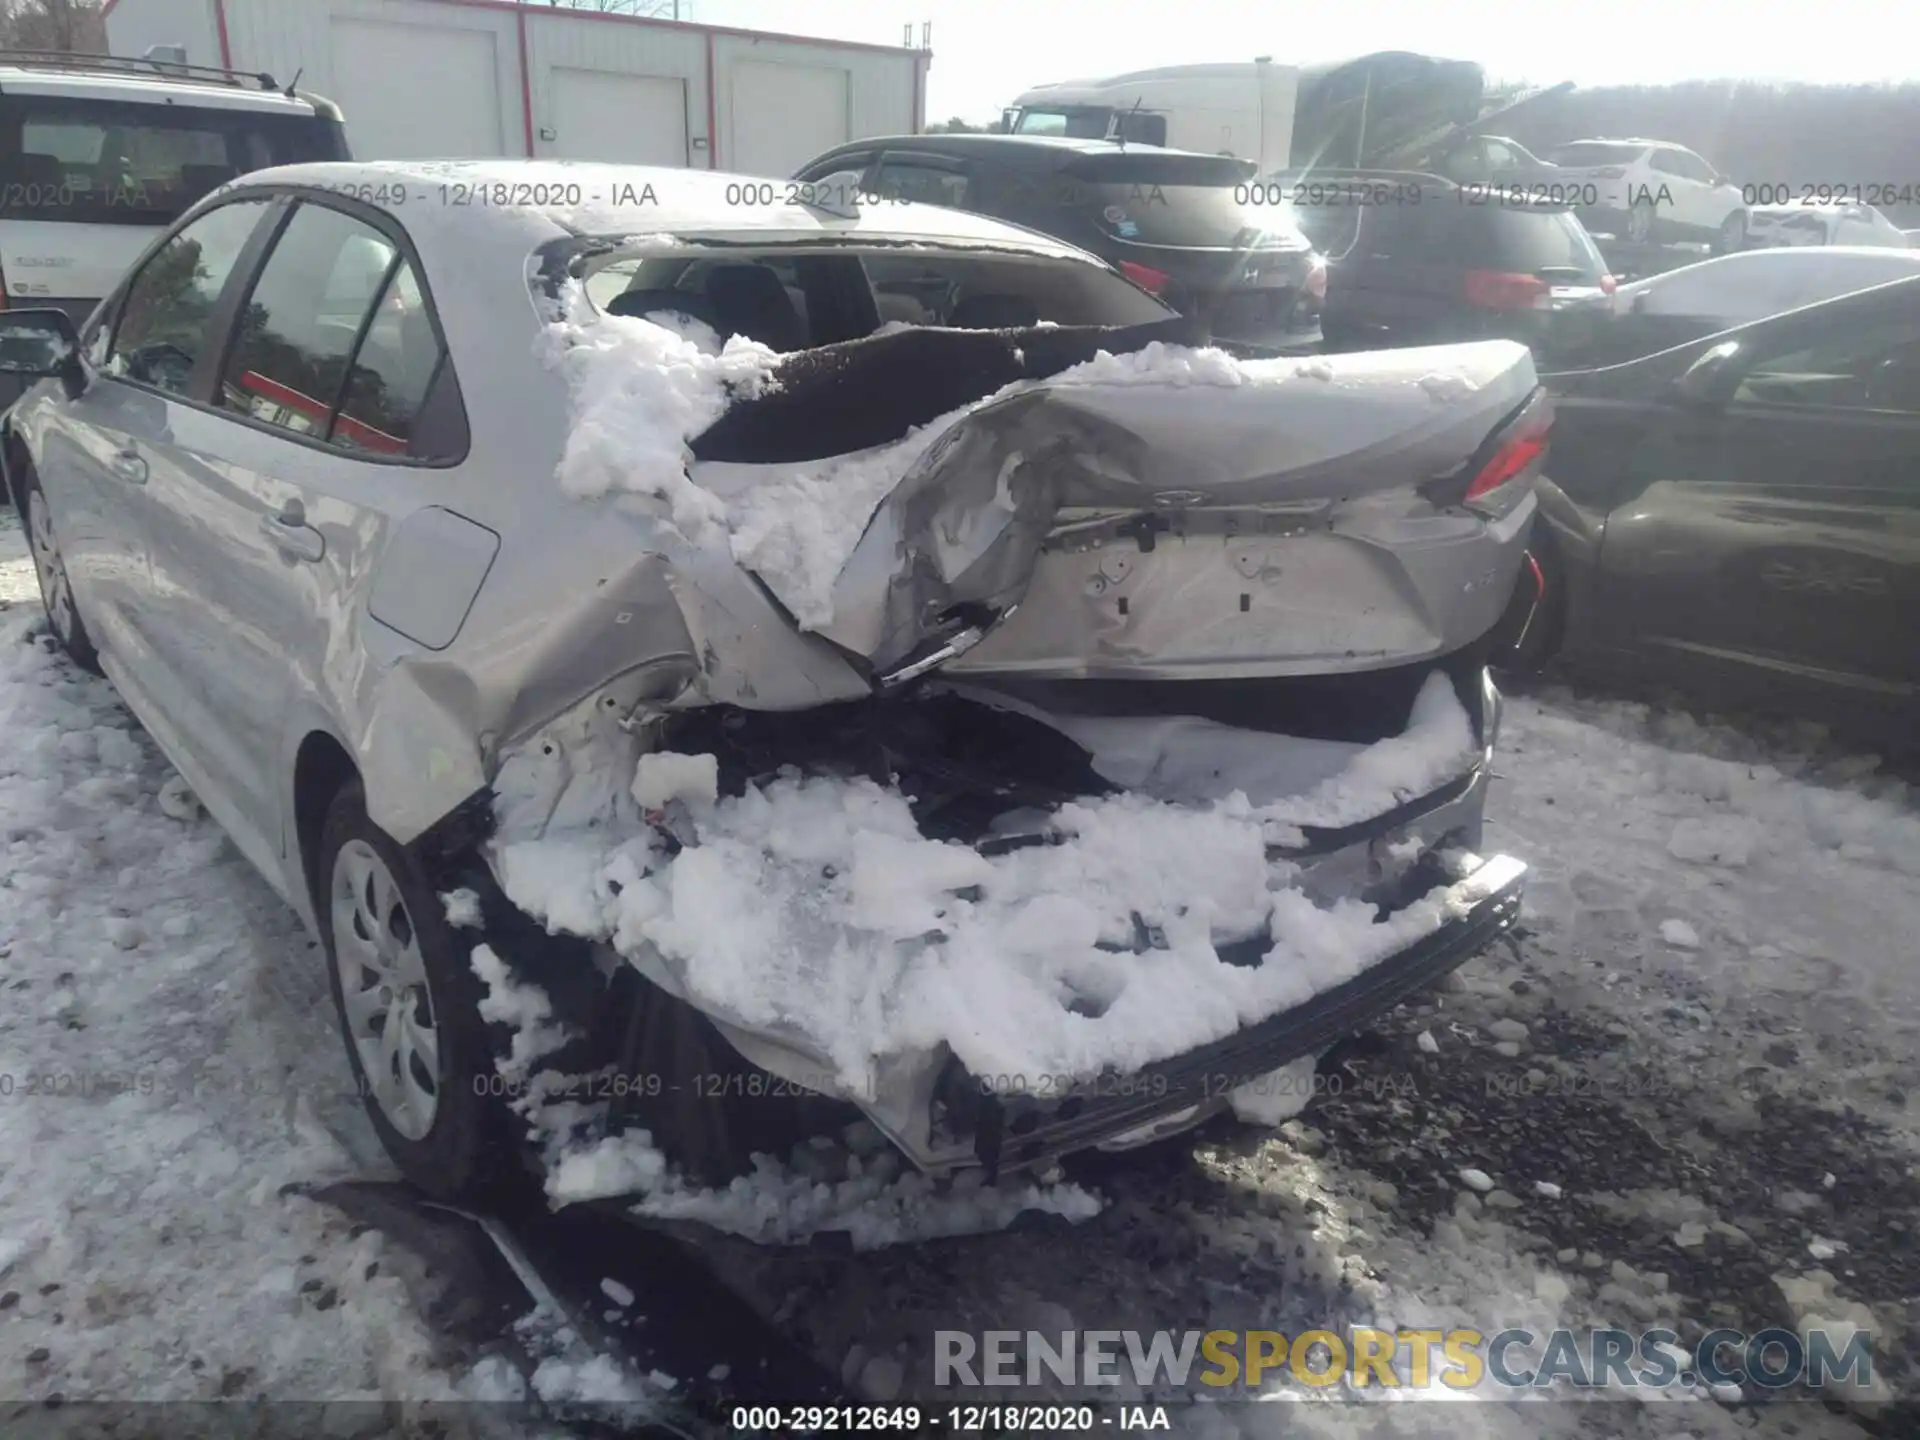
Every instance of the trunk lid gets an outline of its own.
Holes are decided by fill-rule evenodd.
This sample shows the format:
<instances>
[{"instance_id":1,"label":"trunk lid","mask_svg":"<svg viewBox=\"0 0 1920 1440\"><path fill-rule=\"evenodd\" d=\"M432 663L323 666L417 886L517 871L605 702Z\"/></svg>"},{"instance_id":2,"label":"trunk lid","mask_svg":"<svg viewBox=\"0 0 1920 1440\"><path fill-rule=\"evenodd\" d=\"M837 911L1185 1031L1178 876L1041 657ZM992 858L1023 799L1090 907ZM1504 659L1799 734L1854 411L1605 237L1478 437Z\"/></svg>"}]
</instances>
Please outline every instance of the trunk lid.
<instances>
[{"instance_id":1,"label":"trunk lid","mask_svg":"<svg viewBox=\"0 0 1920 1440\"><path fill-rule=\"evenodd\" d=\"M972 408L944 427L878 506L832 584L831 616L816 631L863 662L882 687L939 669L1055 676L1224 677L1369 668L1447 652L1491 627L1511 585L1526 518L1497 522L1428 500L1418 487L1458 473L1537 388L1532 361L1522 345L1495 342L1239 364L1223 353L1154 346L1129 355L1107 355Z\"/></svg>"}]
</instances>

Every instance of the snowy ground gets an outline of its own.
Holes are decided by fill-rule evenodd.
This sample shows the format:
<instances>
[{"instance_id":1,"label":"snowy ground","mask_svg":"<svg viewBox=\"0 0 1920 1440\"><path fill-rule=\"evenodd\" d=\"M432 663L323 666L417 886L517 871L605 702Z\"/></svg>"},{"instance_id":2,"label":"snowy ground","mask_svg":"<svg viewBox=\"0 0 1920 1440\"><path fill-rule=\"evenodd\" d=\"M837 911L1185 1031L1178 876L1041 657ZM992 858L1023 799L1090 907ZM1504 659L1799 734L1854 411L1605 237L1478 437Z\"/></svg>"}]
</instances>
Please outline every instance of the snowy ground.
<instances>
[{"instance_id":1,"label":"snowy ground","mask_svg":"<svg viewBox=\"0 0 1920 1440\"><path fill-rule=\"evenodd\" d=\"M1766 1325L1816 1315L1872 1323L1883 1374L1911 1395L1898 1361L1920 1319L1920 1138L1909 1099L1920 1032L1920 819L1910 794L1857 757L1550 689L1512 702L1491 805L1492 841L1535 866L1525 930L1330 1070L1341 1084L1278 1133L1235 1126L1092 1166L1079 1177L1109 1202L1093 1220L851 1255L708 1242L709 1260L731 1287L860 1390L928 1400L933 1329L1260 1328L1582 1322ZM7 850L0 905L0 1403L80 1397L434 1398L471 1382L471 1361L425 1321L400 1248L281 1187L385 1170L356 1106L315 955L294 919L204 818L180 807L167 767L110 692L30 641L40 622L17 526L0 532L0 825ZM1737 1411L1706 1402L1679 1406L1367 1406L1368 1433L1859 1436L1857 1419L1800 1403ZM1221 1432L1352 1433L1352 1408L1221 1409ZM1471 1166L1496 1187L1484 1195L1459 1178Z\"/></svg>"}]
</instances>

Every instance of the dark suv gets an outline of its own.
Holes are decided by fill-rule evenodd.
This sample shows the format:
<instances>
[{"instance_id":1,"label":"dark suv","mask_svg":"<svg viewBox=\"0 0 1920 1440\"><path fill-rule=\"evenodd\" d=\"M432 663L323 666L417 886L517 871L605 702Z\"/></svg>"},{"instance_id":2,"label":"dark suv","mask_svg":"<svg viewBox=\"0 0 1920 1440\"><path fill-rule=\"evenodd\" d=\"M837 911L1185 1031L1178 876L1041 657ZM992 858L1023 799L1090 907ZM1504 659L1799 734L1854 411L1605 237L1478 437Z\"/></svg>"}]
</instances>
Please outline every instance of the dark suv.
<instances>
[{"instance_id":1,"label":"dark suv","mask_svg":"<svg viewBox=\"0 0 1920 1440\"><path fill-rule=\"evenodd\" d=\"M959 208L1022 225L1069 242L1110 262L1135 283L1184 313L1203 313L1216 335L1229 339L1282 344L1313 336L1326 279L1325 267L1285 206L1262 204L1272 189L1252 183L1254 164L1240 159L1107 141L1025 135L954 134L868 139L825 152L798 171L794 180L813 183L842 172L859 172L867 193ZM1030 325L1033 317L1009 314L982 318L933 317L934 323Z\"/></svg>"},{"instance_id":2,"label":"dark suv","mask_svg":"<svg viewBox=\"0 0 1920 1440\"><path fill-rule=\"evenodd\" d=\"M1529 345L1542 362L1575 361L1609 321L1615 282L1592 239L1567 205L1539 201L1521 187L1453 182L1423 174L1320 176L1287 186L1302 227L1329 263L1322 327L1329 350L1509 337Z\"/></svg>"}]
</instances>

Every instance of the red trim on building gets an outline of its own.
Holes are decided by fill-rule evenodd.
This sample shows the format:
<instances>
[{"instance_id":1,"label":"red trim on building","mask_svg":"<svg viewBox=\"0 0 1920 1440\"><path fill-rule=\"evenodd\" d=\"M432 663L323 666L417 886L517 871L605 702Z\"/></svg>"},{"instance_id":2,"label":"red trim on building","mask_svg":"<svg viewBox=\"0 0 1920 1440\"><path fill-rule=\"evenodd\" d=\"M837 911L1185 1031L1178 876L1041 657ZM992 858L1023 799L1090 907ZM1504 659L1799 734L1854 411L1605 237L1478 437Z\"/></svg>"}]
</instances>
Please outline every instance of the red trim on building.
<instances>
[{"instance_id":1,"label":"red trim on building","mask_svg":"<svg viewBox=\"0 0 1920 1440\"><path fill-rule=\"evenodd\" d=\"M910 48L744 29L587 10L565 10L543 5L530 6L510 0L430 0L430 2L476 9L529 13L552 17L644 26L717 36L729 36L799 45L906 55L929 53Z\"/></svg>"},{"instance_id":2,"label":"red trim on building","mask_svg":"<svg viewBox=\"0 0 1920 1440\"><path fill-rule=\"evenodd\" d=\"M528 51L528 35L524 8L516 7L516 23L519 71L526 156L530 159L536 156L535 144L536 136L531 81L530 59Z\"/></svg>"},{"instance_id":3,"label":"red trim on building","mask_svg":"<svg viewBox=\"0 0 1920 1440\"><path fill-rule=\"evenodd\" d=\"M710 170L720 169L717 139L717 102L714 33L708 32L705 41L705 58L708 161Z\"/></svg>"},{"instance_id":4,"label":"red trim on building","mask_svg":"<svg viewBox=\"0 0 1920 1440\"><path fill-rule=\"evenodd\" d=\"M221 66L227 69L233 68L226 12L224 0L213 0L214 11Z\"/></svg>"}]
</instances>

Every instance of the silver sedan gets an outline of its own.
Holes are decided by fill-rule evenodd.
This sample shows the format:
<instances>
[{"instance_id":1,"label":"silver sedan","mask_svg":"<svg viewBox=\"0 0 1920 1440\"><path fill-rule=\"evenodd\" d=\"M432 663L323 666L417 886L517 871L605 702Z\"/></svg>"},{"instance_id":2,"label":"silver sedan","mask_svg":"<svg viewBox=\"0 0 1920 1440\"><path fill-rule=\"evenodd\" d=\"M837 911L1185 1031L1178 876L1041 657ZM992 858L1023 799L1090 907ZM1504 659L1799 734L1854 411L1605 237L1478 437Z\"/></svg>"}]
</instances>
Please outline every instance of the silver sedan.
<instances>
[{"instance_id":1,"label":"silver sedan","mask_svg":"<svg viewBox=\"0 0 1920 1440\"><path fill-rule=\"evenodd\" d=\"M1220 347L1105 264L1057 240L957 211L740 177L583 165L428 162L307 166L260 172L213 193L156 242L78 334L53 311L0 314L0 369L38 377L0 432L7 486L29 529L52 636L77 664L104 672L215 818L324 945L349 1057L379 1134L405 1173L440 1195L475 1195L561 1153L540 1138L539 1075L602 1077L591 1121L601 1139L644 1129L687 1174L720 1180L763 1151L863 1114L923 1173L1041 1169L1075 1149L1136 1144L1216 1114L1248 1085L1324 1048L1481 948L1514 919L1523 866L1475 852L1498 711L1487 647L1528 620L1516 588L1552 417L1524 350L1504 342L1304 361ZM746 887L740 905L784 903L810 925L834 896L833 944L688 919L689 856L756 852L771 877L798 852L741 820L743 797L778 809L780 776L832 776L910 814L900 854L967 857L947 875L931 939L816 863L811 894ZM1073 883L1019 858L1053 849L1106 865L1082 833L1098 796L1257 829L1248 913L1196 923L1181 896L1072 896L1093 919L1069 974L1036 950L1016 975L993 887L1019 888L1023 917ZM981 967L1048 1015L911 1008L881 982L972 933ZM1165 1025L1116 993L1179 965L1233 1001ZM1052 1078L989 1076L994 1053L1043 1053L1040 1036L1074 1043Z\"/></svg>"}]
</instances>

